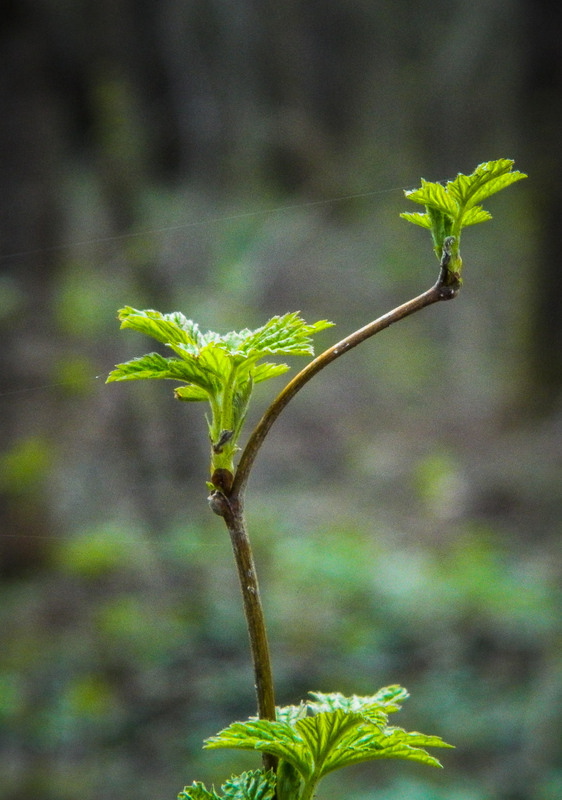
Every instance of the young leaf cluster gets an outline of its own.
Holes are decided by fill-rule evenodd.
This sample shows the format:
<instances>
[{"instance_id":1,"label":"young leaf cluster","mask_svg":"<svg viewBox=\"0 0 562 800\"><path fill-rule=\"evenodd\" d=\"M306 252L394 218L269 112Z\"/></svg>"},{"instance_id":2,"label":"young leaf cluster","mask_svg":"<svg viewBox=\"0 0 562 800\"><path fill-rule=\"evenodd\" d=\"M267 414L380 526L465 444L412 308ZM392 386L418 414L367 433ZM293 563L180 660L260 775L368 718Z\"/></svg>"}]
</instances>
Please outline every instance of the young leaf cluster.
<instances>
[{"instance_id":1,"label":"young leaf cluster","mask_svg":"<svg viewBox=\"0 0 562 800\"><path fill-rule=\"evenodd\" d=\"M401 702L409 695L401 686L388 686L371 696L358 696L346 697L339 693L325 694L318 692L310 693L312 699L295 706L278 708L276 721L252 718L245 722L235 722L204 743L207 749L230 748L263 752L268 753L279 759L276 788L277 800L311 800L320 780L329 773L343 767L379 759L403 759L439 767L439 761L425 750L426 747L451 747L439 737L427 735L388 725L388 714L400 710ZM216 800L216 795L209 793L199 783L185 788L179 797L188 800ZM264 785L258 782L253 773L255 781L255 793L250 792L247 781L243 791L235 795L224 794L242 800L254 800L266 796ZM271 778L259 772L269 788Z\"/></svg>"},{"instance_id":2,"label":"young leaf cluster","mask_svg":"<svg viewBox=\"0 0 562 800\"><path fill-rule=\"evenodd\" d=\"M211 418L208 422L212 451L211 473L220 468L234 473L233 460L254 384L282 374L289 369L287 364L261 361L264 357L313 355L311 336L333 324L323 319L309 326L296 312L274 317L256 330L232 331L222 336L212 331L203 333L197 324L179 312L163 314L155 310L138 310L127 306L118 312L122 329L131 329L152 337L172 350L176 356L166 357L153 352L118 365L108 376L107 382L147 379L170 379L183 384L175 389L175 398L186 401L209 401L211 408Z\"/></svg>"},{"instance_id":3,"label":"young leaf cluster","mask_svg":"<svg viewBox=\"0 0 562 800\"><path fill-rule=\"evenodd\" d=\"M480 205L483 200L517 181L527 177L524 173L512 169L514 162L510 159L500 159L480 164L471 175L458 174L455 180L447 182L445 186L439 183L422 180L420 188L405 191L406 198L426 207L424 213L404 212L400 216L410 222L430 230L437 258L441 259L445 241L449 237L453 237L450 270L458 275L462 266L460 255L460 236L462 228L492 219L491 214Z\"/></svg>"},{"instance_id":4,"label":"young leaf cluster","mask_svg":"<svg viewBox=\"0 0 562 800\"><path fill-rule=\"evenodd\" d=\"M222 795L217 794L214 789L207 790L202 782L195 782L178 794L177 800L273 800L275 793L275 775L270 771L264 774L262 770L243 772L240 776L234 776L221 786Z\"/></svg>"}]
</instances>

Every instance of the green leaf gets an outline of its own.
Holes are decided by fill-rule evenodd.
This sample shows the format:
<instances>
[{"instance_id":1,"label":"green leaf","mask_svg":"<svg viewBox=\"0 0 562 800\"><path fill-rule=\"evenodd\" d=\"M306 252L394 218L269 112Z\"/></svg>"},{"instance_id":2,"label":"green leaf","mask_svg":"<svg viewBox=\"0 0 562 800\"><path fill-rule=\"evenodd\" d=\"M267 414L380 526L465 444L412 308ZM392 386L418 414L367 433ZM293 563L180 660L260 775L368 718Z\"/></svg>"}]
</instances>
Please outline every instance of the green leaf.
<instances>
[{"instance_id":1,"label":"green leaf","mask_svg":"<svg viewBox=\"0 0 562 800\"><path fill-rule=\"evenodd\" d=\"M421 227L431 229L431 219L427 213L417 212L401 212L400 217L406 220Z\"/></svg>"},{"instance_id":2,"label":"green leaf","mask_svg":"<svg viewBox=\"0 0 562 800\"><path fill-rule=\"evenodd\" d=\"M222 789L225 800L272 800L275 794L275 775L270 771L264 774L262 770L247 771L238 776L234 776L223 784Z\"/></svg>"},{"instance_id":3,"label":"green leaf","mask_svg":"<svg viewBox=\"0 0 562 800\"><path fill-rule=\"evenodd\" d=\"M298 705L292 705L276 708L276 717L278 722L286 722L292 725L294 725L296 721L307 716L309 709L309 702L302 702Z\"/></svg>"},{"instance_id":4,"label":"green leaf","mask_svg":"<svg viewBox=\"0 0 562 800\"><path fill-rule=\"evenodd\" d=\"M246 722L236 722L221 731L217 735L206 740L203 746L207 749L231 749L254 750L265 752L286 760L305 778L310 777L313 767L311 754L294 727L287 723L267 720L250 720Z\"/></svg>"},{"instance_id":5,"label":"green leaf","mask_svg":"<svg viewBox=\"0 0 562 800\"><path fill-rule=\"evenodd\" d=\"M251 375L245 383L239 382L233 394L232 401L232 423L233 437L232 452L235 452L237 440L243 424L245 420L254 383Z\"/></svg>"},{"instance_id":6,"label":"green leaf","mask_svg":"<svg viewBox=\"0 0 562 800\"><path fill-rule=\"evenodd\" d=\"M106 382L142 379L163 379L186 380L186 369L182 361L170 358L166 358L157 353L150 353L144 356L136 358L118 365L109 375Z\"/></svg>"},{"instance_id":7,"label":"green leaf","mask_svg":"<svg viewBox=\"0 0 562 800\"><path fill-rule=\"evenodd\" d=\"M486 210L485 210L480 206L476 206L466 210L463 214L462 219L463 228L465 227L492 219L492 215Z\"/></svg>"},{"instance_id":8,"label":"green leaf","mask_svg":"<svg viewBox=\"0 0 562 800\"><path fill-rule=\"evenodd\" d=\"M398 728L377 729L376 726L359 725L355 731L355 738L345 743L346 746L333 751L325 766L324 774L345 766L349 766L373 760L386 759L394 759L409 760L435 767L443 767L438 759L428 753L423 747L437 747L448 748L452 747L436 736L427 736L414 732L408 732Z\"/></svg>"},{"instance_id":9,"label":"green leaf","mask_svg":"<svg viewBox=\"0 0 562 800\"><path fill-rule=\"evenodd\" d=\"M191 384L191 385L176 387L174 391L174 397L179 400L193 402L204 401L209 400L209 393L200 387Z\"/></svg>"},{"instance_id":10,"label":"green leaf","mask_svg":"<svg viewBox=\"0 0 562 800\"><path fill-rule=\"evenodd\" d=\"M151 353L146 355L118 365L108 376L105 383L129 380L150 379L169 379L194 384L206 393L206 399L217 392L220 387L220 381L215 373L201 365L197 358L193 356L190 360L184 359L166 358L156 353Z\"/></svg>"},{"instance_id":11,"label":"green leaf","mask_svg":"<svg viewBox=\"0 0 562 800\"><path fill-rule=\"evenodd\" d=\"M376 721L357 712L340 710L332 712L324 712L297 722L295 727L311 752L314 765L313 774L319 779L330 772L343 767L378 759L399 759L412 760L432 766L441 766L438 760L421 748L425 746L448 747L439 737L407 732L399 728L388 728L380 719Z\"/></svg>"},{"instance_id":12,"label":"green leaf","mask_svg":"<svg viewBox=\"0 0 562 800\"><path fill-rule=\"evenodd\" d=\"M262 770L243 772L240 776L233 776L220 787L224 795L218 795L214 790L208 791L202 782L195 782L190 786L183 789L177 796L177 800L272 800L275 794L275 775L270 771L264 774Z\"/></svg>"},{"instance_id":13,"label":"green leaf","mask_svg":"<svg viewBox=\"0 0 562 800\"><path fill-rule=\"evenodd\" d=\"M193 782L192 786L186 787L177 795L177 800L220 800L220 797L213 791L208 791L202 782Z\"/></svg>"},{"instance_id":14,"label":"green leaf","mask_svg":"<svg viewBox=\"0 0 562 800\"><path fill-rule=\"evenodd\" d=\"M429 182L421 178L421 188L414 190L405 190L406 197L414 202L439 210L446 214L453 216L457 213L457 204L453 198L449 195L445 187L438 183Z\"/></svg>"},{"instance_id":15,"label":"green leaf","mask_svg":"<svg viewBox=\"0 0 562 800\"><path fill-rule=\"evenodd\" d=\"M386 714L400 710L401 706L399 701L407 699L409 695L406 689L398 685L393 685L383 688L373 695L369 696L361 696L353 695L348 697L340 693L325 694L320 692L310 692L311 697L315 698L312 702L308 701L308 707L314 712L342 710L352 712L358 712L370 718L375 713L381 711Z\"/></svg>"},{"instance_id":16,"label":"green leaf","mask_svg":"<svg viewBox=\"0 0 562 800\"><path fill-rule=\"evenodd\" d=\"M271 378L276 377L287 372L291 368L286 364L282 363L280 364L276 364L268 362L263 363L255 366L250 373L254 383L258 383Z\"/></svg>"},{"instance_id":17,"label":"green leaf","mask_svg":"<svg viewBox=\"0 0 562 800\"><path fill-rule=\"evenodd\" d=\"M169 314L164 314L152 309L138 310L128 306L119 310L118 317L121 322L121 329L128 328L145 334L163 343L176 343L191 344L194 348L202 346L204 340L197 324L187 318L180 312L173 312Z\"/></svg>"},{"instance_id":18,"label":"green leaf","mask_svg":"<svg viewBox=\"0 0 562 800\"><path fill-rule=\"evenodd\" d=\"M479 165L470 176L459 174L455 180L447 183L446 192L454 198L459 205L468 208L475 205L490 196L527 176L519 171L512 171L514 161L510 159L501 159L494 161L490 161Z\"/></svg>"},{"instance_id":19,"label":"green leaf","mask_svg":"<svg viewBox=\"0 0 562 800\"><path fill-rule=\"evenodd\" d=\"M254 331L245 331L246 335L235 352L249 357L260 353L264 355L271 354L284 356L293 355L313 355L311 335L332 326L333 323L323 320L317 322L312 325L308 325L299 317L298 312L292 312L280 317L276 316L271 319L264 325Z\"/></svg>"}]
</instances>

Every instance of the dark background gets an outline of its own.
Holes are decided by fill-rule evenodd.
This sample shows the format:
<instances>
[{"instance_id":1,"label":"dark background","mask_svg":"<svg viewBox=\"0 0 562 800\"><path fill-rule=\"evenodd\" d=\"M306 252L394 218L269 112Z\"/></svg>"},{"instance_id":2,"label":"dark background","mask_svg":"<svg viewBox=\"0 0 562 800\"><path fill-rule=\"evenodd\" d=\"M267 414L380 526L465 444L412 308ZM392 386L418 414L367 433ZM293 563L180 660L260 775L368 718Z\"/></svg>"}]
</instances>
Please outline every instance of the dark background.
<instances>
[{"instance_id":1,"label":"dark background","mask_svg":"<svg viewBox=\"0 0 562 800\"><path fill-rule=\"evenodd\" d=\"M113 364L153 349L150 340L117 329L116 310L124 305L182 311L206 329L257 327L273 314L300 309L306 319L332 318L338 327L317 337L321 348L433 284L437 270L428 235L397 217L408 206L401 189L470 172L480 162L507 156L531 177L488 201L495 220L464 233L465 285L458 300L424 311L339 360L294 400L261 451L248 492L248 513L269 621L279 703L297 702L310 689L366 693L400 681L413 695L395 723L442 736L458 748L443 753L443 772L403 763L376 764L329 778L318 797L345 796L351 800L554 800L562 796L560 575L562 310L560 136L562 92L561 9L544 2L458 0L452 2L189 0L4 0L0 12L0 579L0 798L167 800L195 778L219 784L233 772L260 762L250 756L200 753L201 741L232 720L254 713L252 676L228 539L206 506L207 445L202 406L175 403L171 383L103 385ZM283 379L256 388L251 424Z\"/></svg>"}]
</instances>

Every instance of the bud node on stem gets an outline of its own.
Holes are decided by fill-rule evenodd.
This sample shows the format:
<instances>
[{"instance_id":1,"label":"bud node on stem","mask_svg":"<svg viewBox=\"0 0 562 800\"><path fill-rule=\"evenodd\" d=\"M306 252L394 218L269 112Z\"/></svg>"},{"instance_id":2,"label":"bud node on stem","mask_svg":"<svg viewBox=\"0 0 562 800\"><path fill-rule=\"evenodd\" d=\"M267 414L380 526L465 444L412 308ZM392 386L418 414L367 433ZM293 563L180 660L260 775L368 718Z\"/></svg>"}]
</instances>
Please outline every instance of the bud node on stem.
<instances>
[{"instance_id":1,"label":"bud node on stem","mask_svg":"<svg viewBox=\"0 0 562 800\"><path fill-rule=\"evenodd\" d=\"M224 518L228 510L228 501L224 494L218 490L214 490L208 497L208 503L213 513Z\"/></svg>"}]
</instances>

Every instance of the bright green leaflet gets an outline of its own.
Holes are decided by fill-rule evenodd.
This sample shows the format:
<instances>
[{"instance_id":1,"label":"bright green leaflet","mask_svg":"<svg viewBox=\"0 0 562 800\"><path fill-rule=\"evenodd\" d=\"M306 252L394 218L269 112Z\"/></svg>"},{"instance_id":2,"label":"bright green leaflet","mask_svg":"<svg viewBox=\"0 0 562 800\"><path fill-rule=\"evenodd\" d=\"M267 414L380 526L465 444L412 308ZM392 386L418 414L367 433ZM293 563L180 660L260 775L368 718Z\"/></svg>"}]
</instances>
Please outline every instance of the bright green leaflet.
<instances>
[{"instance_id":1,"label":"bright green leaflet","mask_svg":"<svg viewBox=\"0 0 562 800\"><path fill-rule=\"evenodd\" d=\"M524 173L512 169L514 161L510 159L501 159L480 164L471 175L458 174L456 179L447 182L445 186L439 183L429 182L422 179L420 188L405 191L406 198L425 206L425 213L404 212L400 216L410 222L430 230L437 258L441 260L446 238L452 237L449 269L459 278L462 266L462 260L460 256L460 239L462 228L492 219L492 215L479 204L486 198L517 181L527 177Z\"/></svg>"},{"instance_id":2,"label":"bright green leaflet","mask_svg":"<svg viewBox=\"0 0 562 800\"><path fill-rule=\"evenodd\" d=\"M147 379L169 379L186 384L175 388L175 398L186 401L209 401L211 408L211 418L208 423L211 446L211 475L219 468L234 474L233 461L254 384L282 374L290 368L284 363L259 362L266 356L310 356L314 354L310 336L333 325L325 319L309 325L295 312L273 317L266 324L255 330L232 331L222 336L212 331L202 333L197 324L179 312L164 314L154 310L142 310L126 307L119 311L120 326L146 334L173 350L177 357L165 357L157 353L150 353L119 365L108 375L107 382Z\"/></svg>"}]
</instances>

